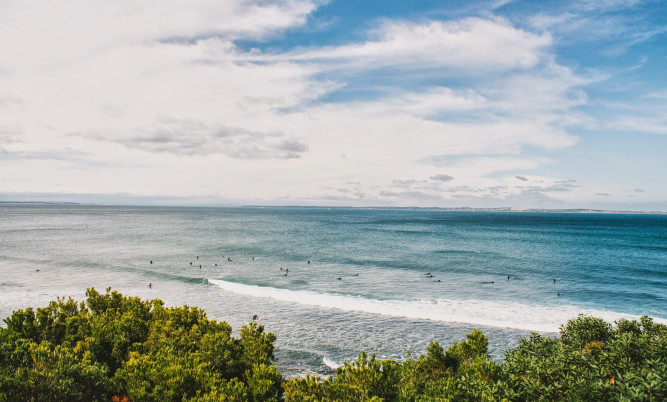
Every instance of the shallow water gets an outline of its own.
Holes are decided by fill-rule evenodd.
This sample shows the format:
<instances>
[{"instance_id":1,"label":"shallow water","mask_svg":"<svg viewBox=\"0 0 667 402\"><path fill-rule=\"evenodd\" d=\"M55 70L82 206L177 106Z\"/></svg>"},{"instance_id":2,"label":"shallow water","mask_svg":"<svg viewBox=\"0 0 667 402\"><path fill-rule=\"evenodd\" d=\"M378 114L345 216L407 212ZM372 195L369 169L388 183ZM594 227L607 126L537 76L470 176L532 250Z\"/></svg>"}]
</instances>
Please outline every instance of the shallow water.
<instances>
[{"instance_id":1,"label":"shallow water","mask_svg":"<svg viewBox=\"0 0 667 402\"><path fill-rule=\"evenodd\" d=\"M263 326L278 335L277 365L287 376L313 372L327 375L337 363L355 358L359 350L371 351L383 358L405 358L406 352L422 353L432 338L447 344L463 338L475 326L489 335L491 356L498 359L530 331L552 332L581 311L611 320L647 314L667 323L667 216L657 215L447 212L443 211L304 208L181 208L14 204L0 205L0 312L4 318L21 307L44 305L59 295L83 299L87 287L119 289L123 294L162 299L169 305L198 305L206 310L210 318L227 321L237 330L257 313Z\"/></svg>"}]
</instances>

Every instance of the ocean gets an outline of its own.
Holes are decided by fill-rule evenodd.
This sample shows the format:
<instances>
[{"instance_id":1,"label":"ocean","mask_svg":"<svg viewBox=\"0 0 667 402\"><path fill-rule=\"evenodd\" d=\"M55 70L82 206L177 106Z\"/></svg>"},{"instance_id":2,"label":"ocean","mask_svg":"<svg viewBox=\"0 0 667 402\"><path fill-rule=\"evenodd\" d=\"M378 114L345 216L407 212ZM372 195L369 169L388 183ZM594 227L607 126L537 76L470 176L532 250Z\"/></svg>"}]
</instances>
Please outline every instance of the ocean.
<instances>
[{"instance_id":1,"label":"ocean","mask_svg":"<svg viewBox=\"0 0 667 402\"><path fill-rule=\"evenodd\" d=\"M277 335L276 365L287 377L311 373L327 375L344 360L353 360L361 349L383 358L405 359L408 352L418 356L434 338L444 346L463 339L474 328L482 329L489 338L490 356L498 360L523 337L534 331L551 336L571 318L582 312L612 321L647 314L667 324L667 215L492 212L468 212L413 209L379 209L250 207L228 208L101 206L38 204L0 204L0 317L5 318L17 309L45 305L58 296L84 300L87 287L102 291L108 287L127 295L162 299L168 305L201 306L210 318L229 322L236 332L257 314L260 323Z\"/></svg>"}]
</instances>

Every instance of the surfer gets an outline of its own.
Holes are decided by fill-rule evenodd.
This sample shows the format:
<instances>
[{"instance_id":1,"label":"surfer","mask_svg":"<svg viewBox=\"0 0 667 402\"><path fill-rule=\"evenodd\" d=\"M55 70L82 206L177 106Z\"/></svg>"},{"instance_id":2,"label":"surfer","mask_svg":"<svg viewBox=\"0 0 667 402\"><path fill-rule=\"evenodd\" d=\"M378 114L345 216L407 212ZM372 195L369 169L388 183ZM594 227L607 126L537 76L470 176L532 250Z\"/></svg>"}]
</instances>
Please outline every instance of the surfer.
<instances>
[{"instance_id":1,"label":"surfer","mask_svg":"<svg viewBox=\"0 0 667 402\"><path fill-rule=\"evenodd\" d=\"M152 289L152 283L149 283L149 287L148 285L149 289Z\"/></svg>"},{"instance_id":2,"label":"surfer","mask_svg":"<svg viewBox=\"0 0 667 402\"><path fill-rule=\"evenodd\" d=\"M309 259L307 262L307 264L310 264L311 263Z\"/></svg>"},{"instance_id":3,"label":"surfer","mask_svg":"<svg viewBox=\"0 0 667 402\"><path fill-rule=\"evenodd\" d=\"M254 314L256 315L253 315L252 320L253 321L257 321L258 319L258 315Z\"/></svg>"},{"instance_id":4,"label":"surfer","mask_svg":"<svg viewBox=\"0 0 667 402\"><path fill-rule=\"evenodd\" d=\"M510 278L510 275L507 275L507 280L511 279Z\"/></svg>"},{"instance_id":5,"label":"surfer","mask_svg":"<svg viewBox=\"0 0 667 402\"><path fill-rule=\"evenodd\" d=\"M231 262L232 261L231 257L228 257L228 261Z\"/></svg>"},{"instance_id":6,"label":"surfer","mask_svg":"<svg viewBox=\"0 0 667 402\"><path fill-rule=\"evenodd\" d=\"M153 264L153 260L150 260L150 264Z\"/></svg>"}]
</instances>

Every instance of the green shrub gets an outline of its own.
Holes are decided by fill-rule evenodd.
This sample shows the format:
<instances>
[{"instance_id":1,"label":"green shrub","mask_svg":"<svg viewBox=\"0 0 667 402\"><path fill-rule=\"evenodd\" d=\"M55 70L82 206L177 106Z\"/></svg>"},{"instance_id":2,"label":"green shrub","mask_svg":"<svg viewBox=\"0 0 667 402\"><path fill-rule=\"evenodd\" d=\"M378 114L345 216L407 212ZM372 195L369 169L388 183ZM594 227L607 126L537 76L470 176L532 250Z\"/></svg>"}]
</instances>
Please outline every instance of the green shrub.
<instances>
[{"instance_id":1,"label":"green shrub","mask_svg":"<svg viewBox=\"0 0 667 402\"><path fill-rule=\"evenodd\" d=\"M279 400L282 396L282 377L272 365L275 336L254 323L242 328L240 339L231 338L231 328L227 323L208 320L204 312L196 307L182 307L166 308L160 300L145 301L135 297L125 297L108 289L104 295L90 288L85 303L77 304L72 299L52 302L45 308L18 310L5 320L7 328L0 328L0 400L51 401L85 401L127 399L136 401L215 400Z\"/></svg>"},{"instance_id":2,"label":"green shrub","mask_svg":"<svg viewBox=\"0 0 667 402\"><path fill-rule=\"evenodd\" d=\"M275 335L255 323L242 327L239 339L231 336L232 328L226 323L207 319L203 311L195 307L165 307L160 300L146 301L107 290L105 295L89 288L85 303L59 299L42 308L18 310L5 320L6 328L0 328L0 401L220 401L410 401L594 401L667 401L667 327L643 316L639 321L620 320L613 326L602 319L580 315L562 326L559 339L533 333L507 352L503 363L489 362L487 354L488 339L475 329L462 340L445 349L436 340L430 343L425 354L404 361L382 360L362 351L354 362L346 362L325 380L315 375L285 380L273 364Z\"/></svg>"}]
</instances>

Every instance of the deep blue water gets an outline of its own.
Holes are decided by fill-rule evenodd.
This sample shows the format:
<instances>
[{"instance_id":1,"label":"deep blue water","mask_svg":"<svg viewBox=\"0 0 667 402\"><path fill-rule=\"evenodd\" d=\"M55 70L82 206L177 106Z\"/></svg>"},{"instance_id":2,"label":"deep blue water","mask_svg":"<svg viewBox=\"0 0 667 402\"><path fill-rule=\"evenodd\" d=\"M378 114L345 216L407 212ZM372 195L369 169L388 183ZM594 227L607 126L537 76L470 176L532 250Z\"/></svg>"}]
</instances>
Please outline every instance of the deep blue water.
<instances>
[{"instance_id":1,"label":"deep blue water","mask_svg":"<svg viewBox=\"0 0 667 402\"><path fill-rule=\"evenodd\" d=\"M203 307L211 318L228 321L237 329L257 313L263 325L278 335L278 366L289 375L307 372L328 373L327 363L353 359L362 348L383 357L404 358L406 352L421 353L432 338L447 344L462 337L475 326L489 334L492 356L497 359L529 331L551 332L579 313L593 314L610 320L647 314L664 323L667 317L667 215L449 212L445 211L320 208L184 208L14 204L0 205L0 313L4 318L16 309L43 304L60 295L83 299L86 287L112 287L125 294L161 298L171 305L189 304Z\"/></svg>"}]
</instances>

